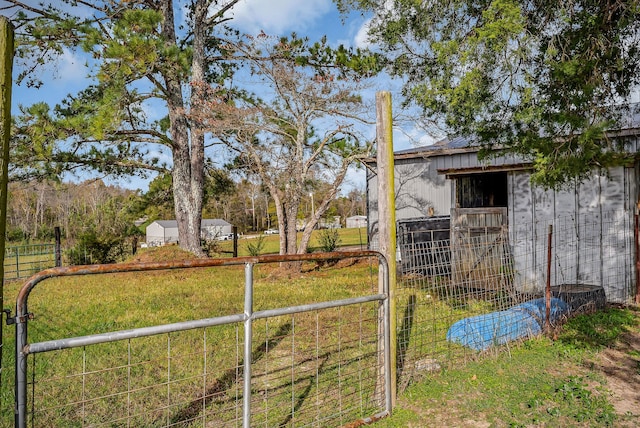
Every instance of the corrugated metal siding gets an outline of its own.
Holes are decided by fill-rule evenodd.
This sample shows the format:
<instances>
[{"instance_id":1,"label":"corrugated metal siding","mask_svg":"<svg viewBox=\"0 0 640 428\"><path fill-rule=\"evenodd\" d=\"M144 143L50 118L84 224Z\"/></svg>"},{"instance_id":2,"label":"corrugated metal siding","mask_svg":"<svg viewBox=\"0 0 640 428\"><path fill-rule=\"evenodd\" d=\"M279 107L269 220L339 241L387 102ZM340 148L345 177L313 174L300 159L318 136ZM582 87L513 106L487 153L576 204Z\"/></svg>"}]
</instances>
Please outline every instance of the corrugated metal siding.
<instances>
[{"instance_id":1,"label":"corrugated metal siding","mask_svg":"<svg viewBox=\"0 0 640 428\"><path fill-rule=\"evenodd\" d=\"M449 215L451 207L451 180L438 173L435 164L432 160L441 158L418 158L398 160L395 162L394 175L395 186L396 220L424 217L431 215ZM369 241L372 248L377 248L378 214L377 204L378 200L377 175L369 172L367 180L367 188L369 227Z\"/></svg>"},{"instance_id":2,"label":"corrugated metal siding","mask_svg":"<svg viewBox=\"0 0 640 428\"><path fill-rule=\"evenodd\" d=\"M518 164L523 162L523 159L512 156L505 156L494 158L479 160L477 152L467 152L465 153L457 153L444 156L435 156L430 159L433 163L436 169L442 169L446 170L453 169L479 168L491 166L502 166Z\"/></svg>"},{"instance_id":3,"label":"corrugated metal siding","mask_svg":"<svg viewBox=\"0 0 640 428\"><path fill-rule=\"evenodd\" d=\"M630 296L629 291L634 284L633 259L634 245L633 238L633 201L637 199L637 176L635 168L618 167L610 170L608 174L596 174L583 184L560 191L547 191L529 185L529 173L517 172L511 173L509 179L510 211L509 216L511 241L514 253L514 267L517 274L517 288L523 291L542 290L546 281L546 263L548 226L553 225L553 236L552 285L567 284L589 284L603 286L610 301L619 301L619 296ZM617 279L613 283L610 278Z\"/></svg>"}]
</instances>

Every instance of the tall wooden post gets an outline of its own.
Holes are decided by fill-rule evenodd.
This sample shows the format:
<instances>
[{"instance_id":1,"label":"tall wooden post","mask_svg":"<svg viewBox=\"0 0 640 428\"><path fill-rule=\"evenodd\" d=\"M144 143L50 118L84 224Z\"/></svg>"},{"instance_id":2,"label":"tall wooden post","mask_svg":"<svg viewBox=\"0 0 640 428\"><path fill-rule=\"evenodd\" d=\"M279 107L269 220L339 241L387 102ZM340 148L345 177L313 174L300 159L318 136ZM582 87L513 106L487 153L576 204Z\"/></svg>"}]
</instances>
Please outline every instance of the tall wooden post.
<instances>
[{"instance_id":1,"label":"tall wooden post","mask_svg":"<svg viewBox=\"0 0 640 428\"><path fill-rule=\"evenodd\" d=\"M376 126L377 154L378 212L379 216L378 220L379 228L378 235L379 251L387 258L389 265L389 285L391 345L390 350L391 360L392 406L395 406L397 387L396 355L397 351L396 330L396 304L395 300L396 288L396 234L394 168L391 96L389 92L384 91L376 93L376 109L377 113Z\"/></svg>"},{"instance_id":2,"label":"tall wooden post","mask_svg":"<svg viewBox=\"0 0 640 428\"><path fill-rule=\"evenodd\" d=\"M14 49L14 31L13 26L7 18L0 16L0 56L2 63L2 68L0 72L0 143L2 147L0 151L0 252L4 260L5 248L6 221L8 182L8 170L10 137L11 115L11 104L12 72ZM0 309L4 308L4 262L0 266ZM0 318L0 385L3 368L2 364L3 334L3 323Z\"/></svg>"}]
</instances>

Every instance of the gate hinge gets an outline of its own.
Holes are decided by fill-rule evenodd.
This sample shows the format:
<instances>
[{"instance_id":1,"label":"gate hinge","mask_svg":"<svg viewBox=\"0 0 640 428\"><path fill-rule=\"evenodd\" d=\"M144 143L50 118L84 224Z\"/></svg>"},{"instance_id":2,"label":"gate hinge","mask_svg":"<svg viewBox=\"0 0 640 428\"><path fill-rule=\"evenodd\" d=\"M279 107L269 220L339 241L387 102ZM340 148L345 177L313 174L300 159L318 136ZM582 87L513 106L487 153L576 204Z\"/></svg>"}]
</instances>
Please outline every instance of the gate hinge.
<instances>
[{"instance_id":1,"label":"gate hinge","mask_svg":"<svg viewBox=\"0 0 640 428\"><path fill-rule=\"evenodd\" d=\"M6 320L6 324L8 325L12 325L16 323L17 322L23 323L27 320L32 320L34 317L33 313L28 313L24 316L20 317L11 317L11 310L9 309L3 309L3 311L6 315L7 319Z\"/></svg>"}]
</instances>

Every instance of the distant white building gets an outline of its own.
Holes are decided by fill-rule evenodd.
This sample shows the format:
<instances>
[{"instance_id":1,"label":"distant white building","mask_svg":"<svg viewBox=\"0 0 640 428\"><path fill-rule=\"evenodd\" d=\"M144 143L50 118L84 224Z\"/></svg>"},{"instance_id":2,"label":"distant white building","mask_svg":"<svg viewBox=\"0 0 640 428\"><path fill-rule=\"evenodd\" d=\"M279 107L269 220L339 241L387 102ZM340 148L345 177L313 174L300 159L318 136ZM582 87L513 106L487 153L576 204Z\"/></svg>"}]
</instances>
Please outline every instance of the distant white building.
<instances>
[{"instance_id":1,"label":"distant white building","mask_svg":"<svg viewBox=\"0 0 640 428\"><path fill-rule=\"evenodd\" d=\"M367 216L363 215L357 215L346 218L346 228L356 228L367 227Z\"/></svg>"},{"instance_id":2,"label":"distant white building","mask_svg":"<svg viewBox=\"0 0 640 428\"><path fill-rule=\"evenodd\" d=\"M178 226L176 220L158 220L153 222L146 227L146 242L148 246L160 246L178 242ZM233 233L233 226L224 220L220 219L203 219L201 223L201 235L202 239L210 240L223 235Z\"/></svg>"}]
</instances>

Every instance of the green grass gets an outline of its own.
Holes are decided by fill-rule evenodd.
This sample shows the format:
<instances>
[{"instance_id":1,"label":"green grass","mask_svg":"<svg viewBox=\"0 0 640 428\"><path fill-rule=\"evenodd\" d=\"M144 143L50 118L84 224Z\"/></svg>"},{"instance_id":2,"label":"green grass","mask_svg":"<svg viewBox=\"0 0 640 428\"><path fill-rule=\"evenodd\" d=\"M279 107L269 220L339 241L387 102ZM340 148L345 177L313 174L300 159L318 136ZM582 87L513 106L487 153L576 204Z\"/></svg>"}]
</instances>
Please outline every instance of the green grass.
<instances>
[{"instance_id":1,"label":"green grass","mask_svg":"<svg viewBox=\"0 0 640 428\"><path fill-rule=\"evenodd\" d=\"M367 233L366 228L346 228L344 229L337 229L340 237L339 247L355 246L363 250L367 248ZM264 241L264 246L262 254L277 254L279 251L279 235L263 235ZM321 230L313 230L309 246L309 251L320 251L320 238ZM242 237L238 241L238 256L245 256L250 255L246 245L257 238L249 239ZM227 255L233 250L233 243L230 241L221 241L218 246L219 250ZM298 233L298 240L301 236L301 233Z\"/></svg>"},{"instance_id":2,"label":"green grass","mask_svg":"<svg viewBox=\"0 0 640 428\"><path fill-rule=\"evenodd\" d=\"M382 427L464 426L518 427L523 426L605 427L618 425L622 417L614 412L604 378L587 363L630 332L639 332L637 311L612 309L571 319L557 334L556 340L540 337L476 359L476 354L442 341L442 348L428 348L441 358L452 352L469 352L467 364L447 365L408 386L400 395L393 416L374 425ZM241 399L242 326L226 326L45 354L30 360L30 373L37 381L33 404L38 410L35 426L76 426L97 423L117 415L128 415L131 426L152 427L206 415L210 427L236 420L236 402ZM323 420L320 426L342 426L377 409L369 392L375 371L376 304L283 317L255 323L254 368L254 424L263 426L296 425L287 414L294 405L298 422L333 416L344 409L345 419ZM243 308L244 266L80 277L47 280L36 287L28 307L35 317L29 324L30 342L239 313ZM299 275L284 272L276 266L262 266L255 270L255 310L337 299L368 293L377 289L377 271L370 263L319 268L310 262ZM399 294L398 307L401 312L411 303L418 308L407 357L425 355L420 346L441 346L419 340L430 334L445 335L450 321L490 310L487 302L473 301L449 305L428 287ZM11 426L13 419L13 327L5 326L0 426ZM186 256L175 246L138 253L138 261L176 260ZM13 306L20 281L5 285L5 307ZM364 395L365 402L350 410L345 399ZM204 406L196 399L206 393L208 397ZM638 350L628 353L638 361Z\"/></svg>"},{"instance_id":3,"label":"green grass","mask_svg":"<svg viewBox=\"0 0 640 428\"><path fill-rule=\"evenodd\" d=\"M28 398L36 410L36 426L77 426L109 420L115 415L129 416L132 426L161 426L207 414L210 421L229 421L237 418L235 400L241 400L242 325L231 325L37 355L29 360L29 379L37 379L35 393ZM29 309L35 317L29 324L29 341L34 342L239 313L243 313L245 266L70 277L46 280L38 285L29 299ZM352 397L355 384L373 392L373 386L364 387L360 378L375 379L375 319L377 304L371 304L281 317L255 322L253 352L256 389L269 398L269 409L256 405L256 419L270 426L286 419L294 399L298 417L314 418L315 412L327 413L336 406L334 396ZM284 273L277 265L266 265L255 268L254 311L357 296L377 290L377 272L373 264L364 262L349 266L318 269L314 263L305 264L301 274ZM10 426L13 419L13 327L5 327L2 388L2 426ZM12 306L21 283L16 281L5 286L5 306ZM157 261L183 258L178 248L161 249ZM319 388L330 391L330 397L318 408L316 395ZM205 387L208 397L206 409L197 400ZM374 409L360 407L351 418L357 418ZM292 366L309 367L294 376L288 371ZM148 261L151 252L137 255L143 261Z\"/></svg>"},{"instance_id":4,"label":"green grass","mask_svg":"<svg viewBox=\"0 0 640 428\"><path fill-rule=\"evenodd\" d=\"M469 362L462 367L444 370L439 374L412 385L400 396L393 416L380 422L379 427L464 426L519 427L588 427L637 426L639 415L616 415L612 404L614 400L601 373L591 368L589 362L602 350L612 346L627 332L640 333L638 322L640 315L634 309L609 309L590 315L582 315L569 320L558 333L557 340L541 337L526 341L499 354L492 354L479 361ZM625 422L625 416L632 419ZM633 350L628 353L633 358Z\"/></svg>"}]
</instances>

